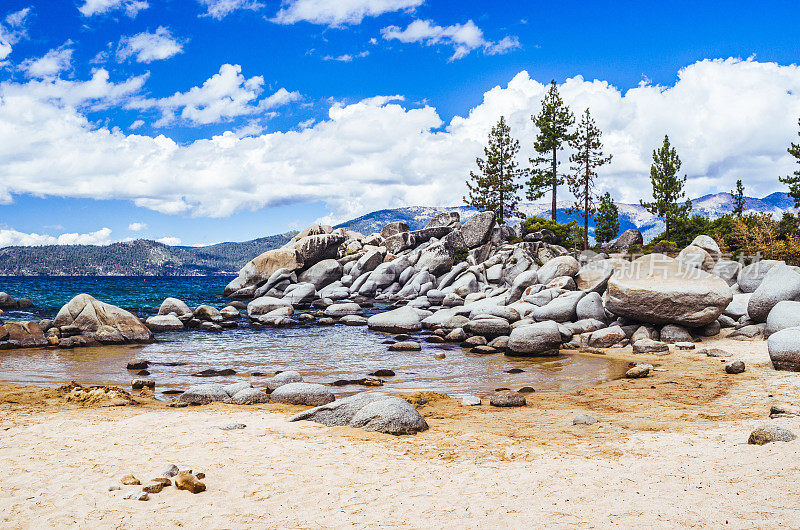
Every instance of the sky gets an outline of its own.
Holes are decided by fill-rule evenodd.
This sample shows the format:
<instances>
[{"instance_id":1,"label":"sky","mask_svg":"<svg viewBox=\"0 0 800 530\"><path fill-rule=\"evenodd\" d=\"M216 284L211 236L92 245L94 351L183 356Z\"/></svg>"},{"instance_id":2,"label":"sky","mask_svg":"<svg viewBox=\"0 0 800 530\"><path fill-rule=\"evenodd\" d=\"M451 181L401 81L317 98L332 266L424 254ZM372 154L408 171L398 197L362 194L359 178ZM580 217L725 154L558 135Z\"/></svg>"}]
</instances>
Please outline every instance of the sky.
<instances>
[{"instance_id":1,"label":"sky","mask_svg":"<svg viewBox=\"0 0 800 530\"><path fill-rule=\"evenodd\" d=\"M0 5L0 245L107 243L140 237L184 246L246 240L305 227L315 222L338 223L378 209L418 205L449 206L462 204L466 179L492 127L502 114L521 143L520 163L526 166L537 130L531 122L551 79L576 115L590 107L613 161L601 170L597 185L622 203L649 199L652 152L668 133L682 160L689 197L729 191L741 177L749 197L786 190L777 178L797 169L785 148L797 141L800 112L800 42L795 35L800 6L796 0L754 2L512 1L502 2L433 0L5 0Z\"/></svg>"}]
</instances>

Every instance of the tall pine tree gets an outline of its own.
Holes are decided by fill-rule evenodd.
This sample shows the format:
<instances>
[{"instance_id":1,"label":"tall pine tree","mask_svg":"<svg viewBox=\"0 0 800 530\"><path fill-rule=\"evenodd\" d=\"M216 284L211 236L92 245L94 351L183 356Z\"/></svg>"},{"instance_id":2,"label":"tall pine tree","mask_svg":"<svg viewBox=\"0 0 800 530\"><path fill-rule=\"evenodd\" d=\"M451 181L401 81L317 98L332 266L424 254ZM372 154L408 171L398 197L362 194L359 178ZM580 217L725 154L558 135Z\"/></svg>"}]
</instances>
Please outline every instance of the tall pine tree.
<instances>
[{"instance_id":1,"label":"tall pine tree","mask_svg":"<svg viewBox=\"0 0 800 530\"><path fill-rule=\"evenodd\" d=\"M571 172L567 177L569 187L576 200L569 213L580 213L584 220L583 235L584 250L588 249L588 228L589 216L595 212L595 205L596 193L594 181L597 176L597 169L611 161L612 156L603 156L601 137L602 133L596 125L587 107L569 145L575 152L570 156Z\"/></svg>"},{"instance_id":2,"label":"tall pine tree","mask_svg":"<svg viewBox=\"0 0 800 530\"><path fill-rule=\"evenodd\" d=\"M690 199L683 204L677 202L685 196L684 186L686 181L686 175L682 178L677 175L682 165L675 149L670 144L669 139L666 134L662 147L653 151L653 164L651 165L650 176L652 187L653 201L648 203L640 201L641 205L654 215L665 218L666 230L666 240L670 241L670 227L676 219L685 218L692 207Z\"/></svg>"},{"instance_id":3,"label":"tall pine tree","mask_svg":"<svg viewBox=\"0 0 800 530\"><path fill-rule=\"evenodd\" d=\"M736 218L741 218L746 206L746 201L744 195L744 189L743 184L741 179L738 179L736 183L736 189L730 192L732 201L733 209L733 213Z\"/></svg>"},{"instance_id":4,"label":"tall pine tree","mask_svg":"<svg viewBox=\"0 0 800 530\"><path fill-rule=\"evenodd\" d=\"M519 201L518 192L523 186L517 182L519 178L524 176L528 172L518 166L516 159L519 149L519 141L510 137L510 129L502 115L499 121L492 129L489 135L488 144L484 149L484 158L477 158L478 173L470 172L470 178L467 182L469 196L464 198L464 202L481 210L489 210L495 212L498 223L503 224L512 216L520 216L517 207Z\"/></svg>"},{"instance_id":5,"label":"tall pine tree","mask_svg":"<svg viewBox=\"0 0 800 530\"><path fill-rule=\"evenodd\" d=\"M546 191L552 189L552 200L551 211L552 219L556 221L557 197L557 186L563 183L563 179L559 174L558 152L562 150L565 144L572 140L574 134L570 130L575 121L574 115L564 103L558 92L556 82L553 80L547 93L543 99L540 114L531 117L539 132L533 146L537 156L530 159L531 166L526 195L529 200L534 201L545 195Z\"/></svg>"},{"instance_id":6,"label":"tall pine tree","mask_svg":"<svg viewBox=\"0 0 800 530\"><path fill-rule=\"evenodd\" d=\"M793 174L786 177L779 177L779 180L783 183L789 185L789 196L794 199L795 208L800 208L800 168L793 173ZM800 144L791 143L789 148L787 150L790 155L795 158L797 163L800 164ZM798 125L800 128L800 119L798 119ZM798 136L800 136L800 131L798 131Z\"/></svg>"},{"instance_id":7,"label":"tall pine tree","mask_svg":"<svg viewBox=\"0 0 800 530\"><path fill-rule=\"evenodd\" d=\"M614 239L618 234L620 225L619 220L619 211L610 194L607 191L600 199L599 207L595 216L595 240L602 245L607 243Z\"/></svg>"}]
</instances>

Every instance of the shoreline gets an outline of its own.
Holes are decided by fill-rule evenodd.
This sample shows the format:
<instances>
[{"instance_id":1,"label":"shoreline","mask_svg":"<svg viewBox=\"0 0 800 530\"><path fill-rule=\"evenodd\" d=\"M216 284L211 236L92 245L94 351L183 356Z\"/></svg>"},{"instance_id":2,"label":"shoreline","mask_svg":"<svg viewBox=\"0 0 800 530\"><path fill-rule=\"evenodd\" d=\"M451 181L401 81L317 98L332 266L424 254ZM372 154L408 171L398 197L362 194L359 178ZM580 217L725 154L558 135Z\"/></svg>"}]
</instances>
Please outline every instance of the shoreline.
<instances>
[{"instance_id":1,"label":"shoreline","mask_svg":"<svg viewBox=\"0 0 800 530\"><path fill-rule=\"evenodd\" d=\"M726 375L721 360L690 351L676 351L666 356L632 354L630 348L601 350L609 357L646 362L663 369L643 379L619 379L577 391L529 393L526 408L465 407L440 395L426 395L428 402L417 407L431 428L417 435L397 437L345 427L330 428L308 422L288 423L284 419L305 407L272 404L243 407L218 403L175 410L147 398L138 406L100 408L60 402L56 390L0 384L0 462L6 471L0 478L0 527L61 526L79 520L95 525L114 524L123 527L188 525L237 528L256 524L269 527L369 525L426 527L458 518L457 526L498 525L520 526L537 520L558 526L629 525L669 526L702 524L742 526L791 524L798 520L793 501L800 493L800 444L796 442L752 446L745 443L752 428L773 423L800 432L800 417L769 419L770 404L795 400L800 383L796 373L772 370L764 341L744 342L716 337L697 343L697 348L722 347L747 364L745 373ZM170 488L142 503L106 490L128 472L146 479L170 463L205 472L208 491L197 496ZM600 422L587 426L571 425L577 413L593 414ZM228 432L211 427L234 422L245 423L246 429Z\"/></svg>"}]
</instances>

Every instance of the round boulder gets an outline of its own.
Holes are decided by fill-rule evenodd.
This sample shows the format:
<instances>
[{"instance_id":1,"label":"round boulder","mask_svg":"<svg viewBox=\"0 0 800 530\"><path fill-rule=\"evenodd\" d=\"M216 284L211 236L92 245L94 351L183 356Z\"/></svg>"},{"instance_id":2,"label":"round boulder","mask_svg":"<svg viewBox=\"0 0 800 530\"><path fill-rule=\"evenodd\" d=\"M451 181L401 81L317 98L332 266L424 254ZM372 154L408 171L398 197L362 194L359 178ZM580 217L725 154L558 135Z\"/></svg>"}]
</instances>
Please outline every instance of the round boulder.
<instances>
[{"instance_id":1,"label":"round boulder","mask_svg":"<svg viewBox=\"0 0 800 530\"><path fill-rule=\"evenodd\" d=\"M282 385L273 391L270 395L271 401L281 403L310 406L318 406L333 402L335 398L329 388L323 385L311 383L299 382L295 382Z\"/></svg>"},{"instance_id":2,"label":"round boulder","mask_svg":"<svg viewBox=\"0 0 800 530\"><path fill-rule=\"evenodd\" d=\"M370 330L392 333L407 333L419 331L422 327L420 317L418 312L412 308L408 307L402 307L397 309L374 315L368 319L367 324Z\"/></svg>"},{"instance_id":3,"label":"round boulder","mask_svg":"<svg viewBox=\"0 0 800 530\"><path fill-rule=\"evenodd\" d=\"M557 323L553 321L545 321L527 325L519 326L512 330L510 334L508 343L509 355L528 356L551 356L558 355L558 349L561 343L561 334Z\"/></svg>"}]
</instances>

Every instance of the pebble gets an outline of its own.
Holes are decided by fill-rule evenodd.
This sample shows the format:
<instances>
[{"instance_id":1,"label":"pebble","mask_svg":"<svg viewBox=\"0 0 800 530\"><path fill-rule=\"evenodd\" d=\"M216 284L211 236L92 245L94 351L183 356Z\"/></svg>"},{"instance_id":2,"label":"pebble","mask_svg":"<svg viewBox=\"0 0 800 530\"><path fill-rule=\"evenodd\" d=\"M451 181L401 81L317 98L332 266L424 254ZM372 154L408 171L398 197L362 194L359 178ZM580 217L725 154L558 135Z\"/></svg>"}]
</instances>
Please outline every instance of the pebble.
<instances>
[{"instance_id":1,"label":"pebble","mask_svg":"<svg viewBox=\"0 0 800 530\"><path fill-rule=\"evenodd\" d=\"M156 494L161 492L165 486L165 484L160 482L157 482L143 486L142 491L149 494Z\"/></svg>"},{"instance_id":2,"label":"pebble","mask_svg":"<svg viewBox=\"0 0 800 530\"><path fill-rule=\"evenodd\" d=\"M388 377L395 376L395 372L389 369L380 369L376 371L369 374L370 376L381 377Z\"/></svg>"},{"instance_id":3,"label":"pebble","mask_svg":"<svg viewBox=\"0 0 800 530\"><path fill-rule=\"evenodd\" d=\"M481 405L481 401L480 397L472 395L468 396L463 397L461 402L462 406L477 406Z\"/></svg>"},{"instance_id":4,"label":"pebble","mask_svg":"<svg viewBox=\"0 0 800 530\"><path fill-rule=\"evenodd\" d=\"M440 360L445 359L446 357L445 353L441 352L438 352L434 354L434 358Z\"/></svg>"},{"instance_id":5,"label":"pebble","mask_svg":"<svg viewBox=\"0 0 800 530\"><path fill-rule=\"evenodd\" d=\"M117 485L111 485L108 487L108 491L117 491L121 490L121 487Z\"/></svg>"},{"instance_id":6,"label":"pebble","mask_svg":"<svg viewBox=\"0 0 800 530\"><path fill-rule=\"evenodd\" d=\"M149 496L147 492L135 490L131 490L126 494L124 498L134 500L145 501L149 500Z\"/></svg>"},{"instance_id":7,"label":"pebble","mask_svg":"<svg viewBox=\"0 0 800 530\"><path fill-rule=\"evenodd\" d=\"M708 348L710 349L701 350L697 353L705 353L709 357L728 357L732 355L728 352L718 348Z\"/></svg>"},{"instance_id":8,"label":"pebble","mask_svg":"<svg viewBox=\"0 0 800 530\"><path fill-rule=\"evenodd\" d=\"M787 442L797 439L797 437L792 431L775 425L764 425L752 431L748 440L748 444L759 445L763 445L772 442L780 441Z\"/></svg>"},{"instance_id":9,"label":"pebble","mask_svg":"<svg viewBox=\"0 0 800 530\"><path fill-rule=\"evenodd\" d=\"M199 479L189 472L182 472L175 477L175 487L179 490L186 490L196 494L205 491L206 487L204 483L199 480Z\"/></svg>"},{"instance_id":10,"label":"pebble","mask_svg":"<svg viewBox=\"0 0 800 530\"><path fill-rule=\"evenodd\" d=\"M404 341L393 344L389 347L389 351L421 351L421 346L418 342L412 341Z\"/></svg>"},{"instance_id":11,"label":"pebble","mask_svg":"<svg viewBox=\"0 0 800 530\"><path fill-rule=\"evenodd\" d=\"M528 386L523 386L525 387L520 388L518 392L525 394L526 393L534 393L535 391L536 390L532 387Z\"/></svg>"},{"instance_id":12,"label":"pebble","mask_svg":"<svg viewBox=\"0 0 800 530\"><path fill-rule=\"evenodd\" d=\"M648 367L637 365L630 369L625 373L625 378L643 378L648 376L650 371Z\"/></svg>"},{"instance_id":13,"label":"pebble","mask_svg":"<svg viewBox=\"0 0 800 530\"><path fill-rule=\"evenodd\" d=\"M692 350L696 348L695 344L691 342L686 342L680 341L682 342L676 342L675 345L678 349L683 350Z\"/></svg>"},{"instance_id":14,"label":"pebble","mask_svg":"<svg viewBox=\"0 0 800 530\"><path fill-rule=\"evenodd\" d=\"M732 361L725 364L725 369L726 373L731 374L739 374L745 372L745 362L738 360L736 361Z\"/></svg>"},{"instance_id":15,"label":"pebble","mask_svg":"<svg viewBox=\"0 0 800 530\"><path fill-rule=\"evenodd\" d=\"M205 478L206 475L204 473L200 472L197 472L195 476L199 479L201 480Z\"/></svg>"},{"instance_id":16,"label":"pebble","mask_svg":"<svg viewBox=\"0 0 800 530\"><path fill-rule=\"evenodd\" d=\"M573 425L590 425L594 424L598 422L598 420L592 416L587 414L577 414L573 420Z\"/></svg>"},{"instance_id":17,"label":"pebble","mask_svg":"<svg viewBox=\"0 0 800 530\"><path fill-rule=\"evenodd\" d=\"M247 425L240 423L232 423L224 425L216 427L218 428L225 431L229 431L245 429Z\"/></svg>"},{"instance_id":18,"label":"pebble","mask_svg":"<svg viewBox=\"0 0 800 530\"><path fill-rule=\"evenodd\" d=\"M122 485L140 485L141 483L137 478L130 474L122 477L120 481Z\"/></svg>"},{"instance_id":19,"label":"pebble","mask_svg":"<svg viewBox=\"0 0 800 530\"><path fill-rule=\"evenodd\" d=\"M516 374L526 372L522 369L518 368L514 368L507 370L506 373L512 374Z\"/></svg>"},{"instance_id":20,"label":"pebble","mask_svg":"<svg viewBox=\"0 0 800 530\"><path fill-rule=\"evenodd\" d=\"M151 479L151 482L164 484L165 488L167 486L171 486L172 482L169 478L165 477L161 476L163 477L158 477Z\"/></svg>"}]
</instances>

